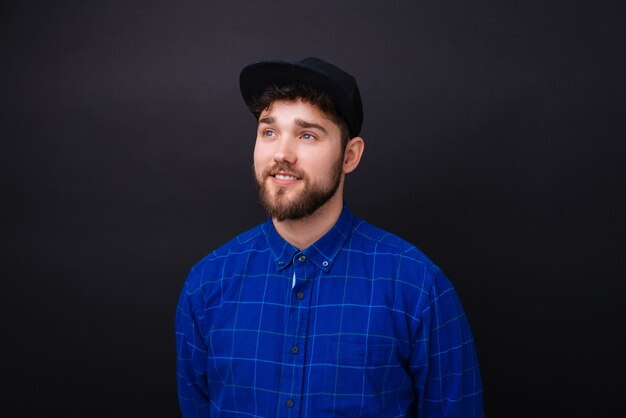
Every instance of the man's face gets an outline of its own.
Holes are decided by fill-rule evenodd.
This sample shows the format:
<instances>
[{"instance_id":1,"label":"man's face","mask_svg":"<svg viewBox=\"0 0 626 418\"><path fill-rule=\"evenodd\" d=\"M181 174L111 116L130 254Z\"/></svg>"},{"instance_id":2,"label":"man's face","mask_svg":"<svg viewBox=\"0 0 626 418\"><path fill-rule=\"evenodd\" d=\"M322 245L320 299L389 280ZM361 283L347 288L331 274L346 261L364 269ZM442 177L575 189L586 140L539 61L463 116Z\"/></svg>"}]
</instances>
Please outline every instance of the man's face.
<instances>
[{"instance_id":1,"label":"man's face","mask_svg":"<svg viewBox=\"0 0 626 418\"><path fill-rule=\"evenodd\" d=\"M297 101L278 101L262 112L259 118L254 156L254 172L261 201L269 216L280 221L287 219L300 219L312 214L335 196L342 179L343 154L340 128L315 106L297 99Z\"/></svg>"}]
</instances>

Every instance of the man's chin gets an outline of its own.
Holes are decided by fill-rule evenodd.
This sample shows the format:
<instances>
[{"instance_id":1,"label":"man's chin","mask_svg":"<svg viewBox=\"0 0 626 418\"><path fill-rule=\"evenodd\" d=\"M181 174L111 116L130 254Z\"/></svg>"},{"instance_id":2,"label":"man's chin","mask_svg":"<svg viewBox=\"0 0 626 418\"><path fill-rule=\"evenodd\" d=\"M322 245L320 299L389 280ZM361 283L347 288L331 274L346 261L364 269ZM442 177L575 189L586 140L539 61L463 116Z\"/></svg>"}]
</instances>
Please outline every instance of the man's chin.
<instances>
[{"instance_id":1,"label":"man's chin","mask_svg":"<svg viewBox=\"0 0 626 418\"><path fill-rule=\"evenodd\" d=\"M278 199L272 199L270 207L272 208L274 212L287 212L287 213L292 211L294 207L297 207L297 204L291 199L285 199L282 197Z\"/></svg>"},{"instance_id":2,"label":"man's chin","mask_svg":"<svg viewBox=\"0 0 626 418\"><path fill-rule=\"evenodd\" d=\"M269 199L264 202L264 206L268 215L278 221L291 220L299 219L308 215L308 214L303 213L302 202L297 198L300 196L293 196L289 197L282 195L281 196L271 195ZM304 212L306 212L305 208Z\"/></svg>"},{"instance_id":3,"label":"man's chin","mask_svg":"<svg viewBox=\"0 0 626 418\"><path fill-rule=\"evenodd\" d=\"M302 198L303 192L300 187L281 187L274 185L270 185L267 189L269 195L273 203L290 205Z\"/></svg>"}]
</instances>

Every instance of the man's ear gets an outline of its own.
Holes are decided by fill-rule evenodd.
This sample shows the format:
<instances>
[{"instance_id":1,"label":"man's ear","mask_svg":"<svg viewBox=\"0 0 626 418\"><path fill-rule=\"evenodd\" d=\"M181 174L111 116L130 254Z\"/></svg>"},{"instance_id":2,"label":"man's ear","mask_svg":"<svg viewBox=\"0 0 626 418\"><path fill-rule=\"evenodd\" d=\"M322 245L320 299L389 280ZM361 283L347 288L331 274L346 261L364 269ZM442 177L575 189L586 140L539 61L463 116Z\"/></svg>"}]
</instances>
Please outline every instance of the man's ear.
<instances>
[{"instance_id":1,"label":"man's ear","mask_svg":"<svg viewBox=\"0 0 626 418\"><path fill-rule=\"evenodd\" d=\"M350 139L346 147L344 155L343 166L343 172L347 174L355 170L357 167L360 161L364 151L364 140L360 137L355 137Z\"/></svg>"}]
</instances>

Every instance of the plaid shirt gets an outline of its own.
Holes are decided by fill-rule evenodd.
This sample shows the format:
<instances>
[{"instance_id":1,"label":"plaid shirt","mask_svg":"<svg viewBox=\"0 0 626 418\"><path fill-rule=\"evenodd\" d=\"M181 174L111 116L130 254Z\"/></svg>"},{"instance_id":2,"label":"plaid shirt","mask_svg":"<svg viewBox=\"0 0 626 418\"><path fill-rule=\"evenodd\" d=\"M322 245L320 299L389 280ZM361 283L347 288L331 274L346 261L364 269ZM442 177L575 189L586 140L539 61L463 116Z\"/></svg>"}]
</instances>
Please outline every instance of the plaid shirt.
<instances>
[{"instance_id":1,"label":"plaid shirt","mask_svg":"<svg viewBox=\"0 0 626 418\"><path fill-rule=\"evenodd\" d=\"M469 325L455 291L443 273L414 246L355 217L345 206L336 225L316 243L301 251L288 243L278 235L271 220L239 236L206 257L192 268L181 293L176 318L177 362L179 400L183 417L325 417L329 416L372 417L483 417L482 389L476 353Z\"/></svg>"}]
</instances>

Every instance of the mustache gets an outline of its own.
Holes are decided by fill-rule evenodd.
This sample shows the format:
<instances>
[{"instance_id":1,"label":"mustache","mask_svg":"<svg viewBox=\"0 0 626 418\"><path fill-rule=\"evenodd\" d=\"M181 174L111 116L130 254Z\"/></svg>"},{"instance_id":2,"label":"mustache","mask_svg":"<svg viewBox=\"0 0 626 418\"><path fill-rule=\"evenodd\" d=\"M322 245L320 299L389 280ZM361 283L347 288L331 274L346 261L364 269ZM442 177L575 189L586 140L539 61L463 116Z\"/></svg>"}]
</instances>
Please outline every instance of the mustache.
<instances>
[{"instance_id":1,"label":"mustache","mask_svg":"<svg viewBox=\"0 0 626 418\"><path fill-rule=\"evenodd\" d=\"M297 177L301 179L306 179L306 174L300 170L296 169L290 163L280 162L282 163L277 163L272 166L265 169L262 174L264 179L272 175L272 173L281 172L285 174L290 175Z\"/></svg>"}]
</instances>

